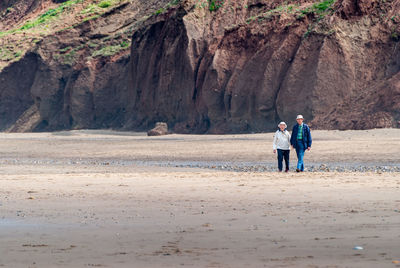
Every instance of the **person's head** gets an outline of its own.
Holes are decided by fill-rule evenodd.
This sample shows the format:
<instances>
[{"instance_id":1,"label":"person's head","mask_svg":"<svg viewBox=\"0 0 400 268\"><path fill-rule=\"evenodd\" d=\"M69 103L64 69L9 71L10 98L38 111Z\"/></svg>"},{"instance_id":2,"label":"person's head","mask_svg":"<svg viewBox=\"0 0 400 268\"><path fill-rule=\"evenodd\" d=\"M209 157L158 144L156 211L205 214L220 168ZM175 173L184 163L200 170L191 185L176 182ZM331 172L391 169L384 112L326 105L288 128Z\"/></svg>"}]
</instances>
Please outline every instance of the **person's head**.
<instances>
[{"instance_id":1,"label":"person's head","mask_svg":"<svg viewBox=\"0 0 400 268\"><path fill-rule=\"evenodd\" d=\"M297 115L297 116L296 120L299 125L301 125L303 123L304 119L302 115Z\"/></svg>"},{"instance_id":2,"label":"person's head","mask_svg":"<svg viewBox=\"0 0 400 268\"><path fill-rule=\"evenodd\" d=\"M287 127L286 123L284 122L280 122L278 126L281 131L284 131Z\"/></svg>"}]
</instances>

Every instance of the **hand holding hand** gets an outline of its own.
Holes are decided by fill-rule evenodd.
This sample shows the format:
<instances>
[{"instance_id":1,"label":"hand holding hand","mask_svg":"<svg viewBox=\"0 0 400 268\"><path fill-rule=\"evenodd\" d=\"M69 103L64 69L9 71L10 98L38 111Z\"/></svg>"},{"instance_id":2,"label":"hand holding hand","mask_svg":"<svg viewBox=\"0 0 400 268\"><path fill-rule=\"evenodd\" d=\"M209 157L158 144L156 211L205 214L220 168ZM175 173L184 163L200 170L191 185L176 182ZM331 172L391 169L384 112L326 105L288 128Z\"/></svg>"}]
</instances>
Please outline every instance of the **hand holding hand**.
<instances>
[{"instance_id":1,"label":"hand holding hand","mask_svg":"<svg viewBox=\"0 0 400 268\"><path fill-rule=\"evenodd\" d=\"M273 151L274 155L276 153L276 149L274 149Z\"/></svg>"}]
</instances>

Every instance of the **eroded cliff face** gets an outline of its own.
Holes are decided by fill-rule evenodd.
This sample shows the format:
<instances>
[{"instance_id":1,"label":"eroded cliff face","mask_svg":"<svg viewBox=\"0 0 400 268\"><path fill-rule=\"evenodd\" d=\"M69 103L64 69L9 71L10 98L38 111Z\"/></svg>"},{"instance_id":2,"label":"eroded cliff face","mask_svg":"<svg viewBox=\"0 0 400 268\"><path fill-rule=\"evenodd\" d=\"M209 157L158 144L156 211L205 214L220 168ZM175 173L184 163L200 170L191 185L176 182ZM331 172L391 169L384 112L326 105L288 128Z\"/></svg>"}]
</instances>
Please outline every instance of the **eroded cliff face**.
<instances>
[{"instance_id":1,"label":"eroded cliff face","mask_svg":"<svg viewBox=\"0 0 400 268\"><path fill-rule=\"evenodd\" d=\"M56 14L38 26L25 30L24 28L39 21L34 19L2 32L1 40L3 47L11 56L2 62L11 62L0 72L0 114L0 129L10 131L49 131L67 129L94 128L124 128L132 118L126 112L130 106L132 93L130 89L132 73L130 67L130 49L132 33L157 10L166 5L168 1L151 1L143 2L115 1L107 8L98 7L99 3L90 5L88 1L70 0L61 5L51 4L51 10L40 10L40 5L36 9L38 14ZM12 57L16 50L28 50L20 59ZM25 39L23 45L18 42Z\"/></svg>"},{"instance_id":2,"label":"eroded cliff face","mask_svg":"<svg viewBox=\"0 0 400 268\"><path fill-rule=\"evenodd\" d=\"M308 1L293 1L286 5L281 1L235 1L227 2L215 12L208 12L198 7L178 11L163 18L157 18L155 22L133 36L132 60L134 80L139 82L132 89L137 92L135 110L139 114L137 123L146 125L160 119L171 122L178 132L201 132L205 130L212 133L263 131L274 129L278 121L283 120L291 122L296 114L302 113L314 128L337 129L359 129L379 127L399 127L399 87L400 53L398 43L399 21L399 1L351 1L343 0L332 4L331 9L320 10ZM176 29L184 36L171 34L171 29ZM141 55L146 55L142 62L140 60Z\"/></svg>"},{"instance_id":3,"label":"eroded cliff face","mask_svg":"<svg viewBox=\"0 0 400 268\"><path fill-rule=\"evenodd\" d=\"M334 129L361 129L379 127L399 127L400 113L400 0L387 1L347 0L313 2L309 1L254 0L244 1L155 1L144 4L134 1L120 1L96 19L86 21L42 38L20 59L8 65L0 74L0 129L14 131L35 131L80 128L110 128L136 130L148 130L158 121L165 121L176 133L226 133L271 131L281 119L292 124L296 114L302 113L313 128ZM82 4L76 10L85 10L86 6ZM108 49L114 48L113 53L105 53ZM128 39L130 46L124 46Z\"/></svg>"}]
</instances>

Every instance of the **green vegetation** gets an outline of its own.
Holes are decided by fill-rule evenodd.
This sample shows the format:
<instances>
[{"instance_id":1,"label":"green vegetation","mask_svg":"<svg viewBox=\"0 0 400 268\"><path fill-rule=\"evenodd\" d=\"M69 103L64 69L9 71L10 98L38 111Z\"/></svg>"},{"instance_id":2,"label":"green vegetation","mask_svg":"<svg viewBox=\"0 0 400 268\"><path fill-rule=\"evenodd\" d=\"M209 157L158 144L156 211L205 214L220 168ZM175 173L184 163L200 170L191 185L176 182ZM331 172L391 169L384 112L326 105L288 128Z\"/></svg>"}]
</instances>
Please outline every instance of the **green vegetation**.
<instances>
[{"instance_id":1,"label":"green vegetation","mask_svg":"<svg viewBox=\"0 0 400 268\"><path fill-rule=\"evenodd\" d=\"M63 62L64 64L72 66L74 64L75 60L76 51L75 50L71 50L70 52L63 56Z\"/></svg>"},{"instance_id":2,"label":"green vegetation","mask_svg":"<svg viewBox=\"0 0 400 268\"><path fill-rule=\"evenodd\" d=\"M324 0L326 1L321 1L323 2L313 4L313 9L318 12L326 12L328 10L332 10L332 6L335 2L337 0Z\"/></svg>"},{"instance_id":3,"label":"green vegetation","mask_svg":"<svg viewBox=\"0 0 400 268\"><path fill-rule=\"evenodd\" d=\"M22 57L23 51L17 50L19 51L15 51L15 48L5 47L1 48L0 49L0 60L5 61L12 61L17 60Z\"/></svg>"},{"instance_id":4,"label":"green vegetation","mask_svg":"<svg viewBox=\"0 0 400 268\"><path fill-rule=\"evenodd\" d=\"M98 6L94 4L92 4L88 5L85 9L83 9L80 13L84 15L89 14L95 13L98 12L99 7Z\"/></svg>"},{"instance_id":5,"label":"green vegetation","mask_svg":"<svg viewBox=\"0 0 400 268\"><path fill-rule=\"evenodd\" d=\"M7 14L15 10L14 9L13 7L8 7L6 10L5 14Z\"/></svg>"},{"instance_id":6,"label":"green vegetation","mask_svg":"<svg viewBox=\"0 0 400 268\"><path fill-rule=\"evenodd\" d=\"M77 52L85 47L85 44L83 44L73 48L70 46L64 48L59 50L60 53L64 55L56 55L53 57L57 60L61 58L64 64L72 66L75 62L75 60ZM67 52L69 53L66 53ZM65 53L67 54L64 54Z\"/></svg>"},{"instance_id":7,"label":"green vegetation","mask_svg":"<svg viewBox=\"0 0 400 268\"><path fill-rule=\"evenodd\" d=\"M292 14L296 14L296 19L301 20L306 16L312 14L316 15L316 22L318 22L328 13L334 11L332 7L336 0L322 0L324 1L317 2L306 8L299 8L299 4L289 4L289 5L285 2L287 4L280 6L276 7L276 8L249 18L245 22L250 23L256 20L260 22L264 20L264 19L268 19L274 16L279 16L283 13ZM313 27L309 27L308 31L305 34L305 38L309 35Z\"/></svg>"},{"instance_id":8,"label":"green vegetation","mask_svg":"<svg viewBox=\"0 0 400 268\"><path fill-rule=\"evenodd\" d=\"M27 30L33 28L37 26L45 23L64 12L65 10L78 3L82 3L84 1L82 0L69 0L59 5L57 8L51 9L47 11L43 14L39 16L36 20L25 23L22 27L17 30Z\"/></svg>"},{"instance_id":9,"label":"green vegetation","mask_svg":"<svg viewBox=\"0 0 400 268\"><path fill-rule=\"evenodd\" d=\"M332 10L332 5L337 1L335 0L326 0L318 3L314 3L312 6L300 11L301 13L305 15L313 13L321 17L323 17L327 12Z\"/></svg>"},{"instance_id":10,"label":"green vegetation","mask_svg":"<svg viewBox=\"0 0 400 268\"><path fill-rule=\"evenodd\" d=\"M111 56L119 52L122 48L120 45L115 45L117 46L111 46L103 47L102 49L95 51L92 55L92 57L102 56L107 57L107 56Z\"/></svg>"},{"instance_id":11,"label":"green vegetation","mask_svg":"<svg viewBox=\"0 0 400 268\"><path fill-rule=\"evenodd\" d=\"M308 30L304 33L303 37L306 38L309 36L313 29L313 26L314 25L310 24L307 29Z\"/></svg>"},{"instance_id":12,"label":"green vegetation","mask_svg":"<svg viewBox=\"0 0 400 268\"><path fill-rule=\"evenodd\" d=\"M286 13L289 6L280 6L276 8L263 13L256 16L253 16L247 19L246 22L249 23L257 19L259 22L263 20L263 19L267 19L272 17L273 16L281 13L286 11Z\"/></svg>"},{"instance_id":13,"label":"green vegetation","mask_svg":"<svg viewBox=\"0 0 400 268\"><path fill-rule=\"evenodd\" d=\"M89 4L85 9L81 11L81 14L90 14L102 12L101 9L109 8L110 7L122 1L120 0L104 0L97 4L93 3L94 4Z\"/></svg>"},{"instance_id":14,"label":"green vegetation","mask_svg":"<svg viewBox=\"0 0 400 268\"><path fill-rule=\"evenodd\" d=\"M337 1L335 0L323 0L325 1L318 2L306 8L302 9L300 9L298 4L294 5L283 5L276 8L254 17L258 17L260 16L265 17L269 17L275 14L279 14L284 12L289 13L293 13L297 14L297 18L299 19L309 14L315 14L319 17L323 17L324 16L329 12L333 10L332 6Z\"/></svg>"},{"instance_id":15,"label":"green vegetation","mask_svg":"<svg viewBox=\"0 0 400 268\"><path fill-rule=\"evenodd\" d=\"M97 4L95 3L87 5L83 10L81 10L80 14L88 16L78 23L74 24L73 27L75 27L84 23L88 21L94 20L100 17L108 11L103 10L116 5L119 4L125 0L104 0ZM97 1L92 1L95 2L99 2Z\"/></svg>"},{"instance_id":16,"label":"green vegetation","mask_svg":"<svg viewBox=\"0 0 400 268\"><path fill-rule=\"evenodd\" d=\"M126 48L130 46L130 42L128 41L124 41L119 45L123 48Z\"/></svg>"},{"instance_id":17,"label":"green vegetation","mask_svg":"<svg viewBox=\"0 0 400 268\"><path fill-rule=\"evenodd\" d=\"M99 18L101 15L102 14L99 14L95 15L88 17L82 20L84 21L81 22L85 22ZM78 23L77 25L79 25Z\"/></svg>"},{"instance_id":18,"label":"green vegetation","mask_svg":"<svg viewBox=\"0 0 400 268\"><path fill-rule=\"evenodd\" d=\"M112 8L122 4L126 4L128 0L92 0L88 1L82 0L68 0L63 3L55 5L32 18L28 21L26 20L21 24L14 26L14 28L0 33L0 37L3 44L0 48L0 70L12 62L19 60L25 53L36 44L41 42L43 38L49 35L77 27L86 21L98 18L107 12ZM112 55L130 47L130 43L129 38L132 34L132 30L129 35L121 34L113 34L101 40L97 40L83 44L79 44L75 46L63 46L53 51L53 58L62 64L73 66L79 58L87 57L89 59L90 54L108 56ZM180 2L179 0L173 0L166 6L169 7ZM70 19L64 20L68 16L75 16ZM12 12L14 9L10 9L6 12Z\"/></svg>"},{"instance_id":19,"label":"green vegetation","mask_svg":"<svg viewBox=\"0 0 400 268\"><path fill-rule=\"evenodd\" d=\"M91 15L96 14L98 15L104 12L103 9L109 8L110 7L122 1L120 0L104 0L97 4L90 4L84 9L80 12L81 14L86 15ZM86 19L85 21L89 20L90 19Z\"/></svg>"},{"instance_id":20,"label":"green vegetation","mask_svg":"<svg viewBox=\"0 0 400 268\"><path fill-rule=\"evenodd\" d=\"M48 23L52 20L57 17L65 11L69 9L73 6L78 3L82 3L85 1L83 0L70 0L61 4L57 7L53 9L50 9L38 17L34 20L26 22L25 24L18 28L14 29L4 32L0 32L0 37L10 34L25 31L34 28L38 26L43 26L43 24L46 28L50 27L46 24Z\"/></svg>"},{"instance_id":21,"label":"green vegetation","mask_svg":"<svg viewBox=\"0 0 400 268\"><path fill-rule=\"evenodd\" d=\"M157 15L164 13L166 10L165 8L161 8L159 9L154 13Z\"/></svg>"},{"instance_id":22,"label":"green vegetation","mask_svg":"<svg viewBox=\"0 0 400 268\"><path fill-rule=\"evenodd\" d=\"M224 2L223 0L208 0L208 3L209 9L211 12L216 11L221 7L223 6Z\"/></svg>"},{"instance_id":23,"label":"green vegetation","mask_svg":"<svg viewBox=\"0 0 400 268\"><path fill-rule=\"evenodd\" d=\"M111 1L107 0L105 0L101 2L97 5L101 8L107 8L111 6L112 5Z\"/></svg>"},{"instance_id":24,"label":"green vegetation","mask_svg":"<svg viewBox=\"0 0 400 268\"><path fill-rule=\"evenodd\" d=\"M172 1L168 3L165 7L159 8L155 13L154 11L153 15L159 15L165 13L169 9L174 6L175 6L180 3L180 0L172 0Z\"/></svg>"},{"instance_id":25,"label":"green vegetation","mask_svg":"<svg viewBox=\"0 0 400 268\"><path fill-rule=\"evenodd\" d=\"M111 56L129 47L130 45L131 44L127 41L124 41L117 45L107 46L100 49L92 53L92 57L96 57L101 56L106 57Z\"/></svg>"},{"instance_id":26,"label":"green vegetation","mask_svg":"<svg viewBox=\"0 0 400 268\"><path fill-rule=\"evenodd\" d=\"M89 42L88 44L89 48L95 48L99 46L99 45L95 43Z\"/></svg>"},{"instance_id":27,"label":"green vegetation","mask_svg":"<svg viewBox=\"0 0 400 268\"><path fill-rule=\"evenodd\" d=\"M208 3L200 2L194 5L195 9L196 8L198 7L201 8L206 8L207 4Z\"/></svg>"},{"instance_id":28,"label":"green vegetation","mask_svg":"<svg viewBox=\"0 0 400 268\"><path fill-rule=\"evenodd\" d=\"M69 45L68 47L66 47L62 49L58 50L61 52L59 53L64 53L72 49Z\"/></svg>"},{"instance_id":29,"label":"green vegetation","mask_svg":"<svg viewBox=\"0 0 400 268\"><path fill-rule=\"evenodd\" d=\"M12 58L13 60L13 56L11 51L5 48L0 48L0 60L7 61L11 60Z\"/></svg>"},{"instance_id":30,"label":"green vegetation","mask_svg":"<svg viewBox=\"0 0 400 268\"><path fill-rule=\"evenodd\" d=\"M4 32L0 32L0 37L13 33L24 32L33 28L40 27L47 28L52 27L48 24L56 18L57 18L66 11L71 10L76 4L81 3L85 3L85 0L69 0L65 2L60 4L56 8L50 9L33 20L27 22L18 28L14 29ZM121 2L123 0L104 0L97 4L90 4L83 10L80 13L84 15L92 15L83 19L83 22L94 19L99 18L100 14L104 13L103 9L107 8ZM9 11L13 10L11 8ZM67 29L72 27L68 27Z\"/></svg>"},{"instance_id":31,"label":"green vegetation","mask_svg":"<svg viewBox=\"0 0 400 268\"><path fill-rule=\"evenodd\" d=\"M248 24L254 21L261 22L266 19L270 19L275 16L278 17L283 13L290 14L294 14L297 20L301 20L307 16L312 14L314 16L310 16L310 23L308 26L307 30L302 37L306 38L312 33L319 24L320 21L328 14L333 13L333 6L336 0L324 0L313 4L305 8L300 8L299 4L288 4L287 0L284 5L279 6L266 12L247 18L246 23ZM323 34L330 35L336 32L325 25L320 29ZM288 22L286 26L288 27L294 22Z\"/></svg>"},{"instance_id":32,"label":"green vegetation","mask_svg":"<svg viewBox=\"0 0 400 268\"><path fill-rule=\"evenodd\" d=\"M109 35L103 38L102 39L103 42L111 40L113 37L112 35Z\"/></svg>"}]
</instances>

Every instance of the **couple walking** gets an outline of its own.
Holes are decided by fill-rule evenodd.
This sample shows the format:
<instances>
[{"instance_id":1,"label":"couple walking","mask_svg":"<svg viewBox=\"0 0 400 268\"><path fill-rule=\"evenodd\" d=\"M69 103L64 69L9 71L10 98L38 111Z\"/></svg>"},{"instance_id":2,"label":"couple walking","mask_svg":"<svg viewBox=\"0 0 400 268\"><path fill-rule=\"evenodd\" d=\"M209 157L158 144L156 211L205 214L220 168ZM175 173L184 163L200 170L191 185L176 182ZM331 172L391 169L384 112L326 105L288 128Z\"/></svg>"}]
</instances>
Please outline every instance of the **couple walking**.
<instances>
[{"instance_id":1,"label":"couple walking","mask_svg":"<svg viewBox=\"0 0 400 268\"><path fill-rule=\"evenodd\" d=\"M273 152L277 153L278 163L278 168L281 173L283 167L282 163L284 158L286 167L285 172L289 172L289 166L290 144L296 151L298 161L297 165L296 172L304 172L304 161L303 163L304 154L306 150L310 151L312 142L312 138L311 136L310 129L307 124L303 123L304 119L302 115L298 115L296 119L297 123L293 128L292 135L286 130L287 126L285 122L282 122L278 124L279 130L275 134L273 141Z\"/></svg>"}]
</instances>

